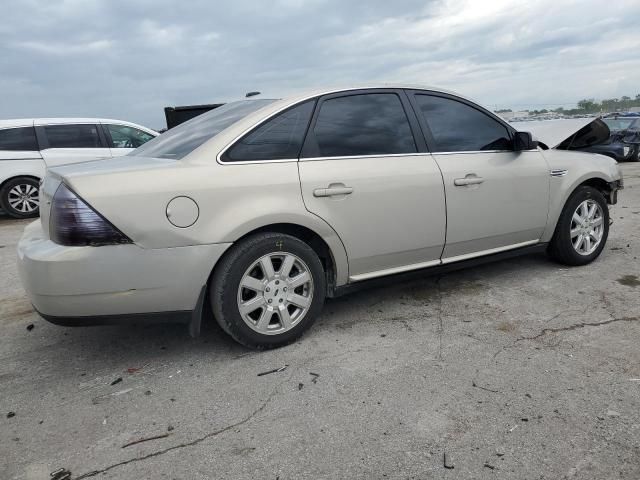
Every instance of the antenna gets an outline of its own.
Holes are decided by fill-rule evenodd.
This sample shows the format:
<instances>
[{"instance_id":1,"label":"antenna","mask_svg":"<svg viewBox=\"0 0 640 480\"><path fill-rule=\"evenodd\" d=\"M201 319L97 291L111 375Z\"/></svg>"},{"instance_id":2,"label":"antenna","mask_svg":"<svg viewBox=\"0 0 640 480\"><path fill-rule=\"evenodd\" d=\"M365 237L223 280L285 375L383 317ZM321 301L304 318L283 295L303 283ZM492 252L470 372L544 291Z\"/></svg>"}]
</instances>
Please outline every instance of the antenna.
<instances>
[{"instance_id":1,"label":"antenna","mask_svg":"<svg viewBox=\"0 0 640 480\"><path fill-rule=\"evenodd\" d=\"M262 93L258 91L252 91L247 93L246 92L245 98L247 98L259 95Z\"/></svg>"}]
</instances>

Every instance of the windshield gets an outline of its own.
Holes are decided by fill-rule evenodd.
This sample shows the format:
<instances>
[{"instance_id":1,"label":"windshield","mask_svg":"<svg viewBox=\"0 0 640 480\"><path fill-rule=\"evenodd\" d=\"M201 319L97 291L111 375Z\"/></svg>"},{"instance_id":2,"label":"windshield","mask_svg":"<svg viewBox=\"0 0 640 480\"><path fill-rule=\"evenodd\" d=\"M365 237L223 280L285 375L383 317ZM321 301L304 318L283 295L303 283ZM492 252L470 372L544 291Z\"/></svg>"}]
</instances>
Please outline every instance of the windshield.
<instances>
[{"instance_id":1,"label":"windshield","mask_svg":"<svg viewBox=\"0 0 640 480\"><path fill-rule=\"evenodd\" d=\"M612 131L629 129L636 120L635 118L609 118L607 119L603 119L607 125Z\"/></svg>"},{"instance_id":2,"label":"windshield","mask_svg":"<svg viewBox=\"0 0 640 480\"><path fill-rule=\"evenodd\" d=\"M275 101L270 99L259 99L255 100L244 100L229 103L194 118L169 130L133 151L128 155L160 158L181 159L201 145L228 127L255 111Z\"/></svg>"}]
</instances>

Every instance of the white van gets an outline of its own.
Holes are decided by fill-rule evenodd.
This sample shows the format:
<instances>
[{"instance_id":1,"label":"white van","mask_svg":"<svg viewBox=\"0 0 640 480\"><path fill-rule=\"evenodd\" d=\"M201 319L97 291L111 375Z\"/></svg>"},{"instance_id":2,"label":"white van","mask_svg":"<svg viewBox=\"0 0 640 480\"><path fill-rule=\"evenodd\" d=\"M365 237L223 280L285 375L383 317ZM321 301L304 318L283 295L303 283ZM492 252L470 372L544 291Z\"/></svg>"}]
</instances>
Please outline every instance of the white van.
<instances>
[{"instance_id":1,"label":"white van","mask_svg":"<svg viewBox=\"0 0 640 480\"><path fill-rule=\"evenodd\" d=\"M35 217L39 212L38 188L40 179L44 177L45 171L49 167L95 159L122 156L157 136L159 133L139 125L118 120L87 118L47 118L36 119L0 120L0 207L9 215L16 218Z\"/></svg>"}]
</instances>

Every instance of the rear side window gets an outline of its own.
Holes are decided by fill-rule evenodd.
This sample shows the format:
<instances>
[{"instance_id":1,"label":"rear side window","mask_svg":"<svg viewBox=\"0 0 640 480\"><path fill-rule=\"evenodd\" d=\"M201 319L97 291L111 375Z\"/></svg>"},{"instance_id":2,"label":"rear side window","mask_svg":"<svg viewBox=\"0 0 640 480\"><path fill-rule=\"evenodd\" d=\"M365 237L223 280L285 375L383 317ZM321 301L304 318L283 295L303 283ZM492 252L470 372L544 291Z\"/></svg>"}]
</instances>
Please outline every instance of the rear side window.
<instances>
[{"instance_id":1,"label":"rear side window","mask_svg":"<svg viewBox=\"0 0 640 480\"><path fill-rule=\"evenodd\" d=\"M237 142L225 154L223 161L247 161L289 159L297 159L304 140L304 136L312 113L315 101L309 101L292 108L270 119Z\"/></svg>"},{"instance_id":2,"label":"rear side window","mask_svg":"<svg viewBox=\"0 0 640 480\"><path fill-rule=\"evenodd\" d=\"M417 149L410 125L399 97L393 93L375 93L333 98L324 101L321 105L313 132L319 157L329 157L415 153Z\"/></svg>"},{"instance_id":3,"label":"rear side window","mask_svg":"<svg viewBox=\"0 0 640 480\"><path fill-rule=\"evenodd\" d=\"M255 100L244 100L229 103L197 116L171 129L146 143L129 154L133 156L141 156L161 158L180 159L189 154L194 150L227 128L254 112L275 101L268 99L257 99Z\"/></svg>"},{"instance_id":4,"label":"rear side window","mask_svg":"<svg viewBox=\"0 0 640 480\"><path fill-rule=\"evenodd\" d=\"M35 151L39 150L34 127L21 127L19 128L0 129L0 150L23 151Z\"/></svg>"},{"instance_id":5,"label":"rear side window","mask_svg":"<svg viewBox=\"0 0 640 480\"><path fill-rule=\"evenodd\" d=\"M136 128L124 125L107 124L106 126L109 132L111 139L111 148L137 148L155 137L154 136Z\"/></svg>"},{"instance_id":6,"label":"rear side window","mask_svg":"<svg viewBox=\"0 0 640 480\"><path fill-rule=\"evenodd\" d=\"M449 98L427 95L415 95L421 113L433 136L436 145L430 145L432 152L448 152L498 150L512 150L512 144L509 133L506 127L490 116L466 104Z\"/></svg>"},{"instance_id":7,"label":"rear side window","mask_svg":"<svg viewBox=\"0 0 640 480\"><path fill-rule=\"evenodd\" d=\"M43 127L48 141L49 148L102 148L97 125L91 124L69 124L67 125L48 125Z\"/></svg>"}]
</instances>

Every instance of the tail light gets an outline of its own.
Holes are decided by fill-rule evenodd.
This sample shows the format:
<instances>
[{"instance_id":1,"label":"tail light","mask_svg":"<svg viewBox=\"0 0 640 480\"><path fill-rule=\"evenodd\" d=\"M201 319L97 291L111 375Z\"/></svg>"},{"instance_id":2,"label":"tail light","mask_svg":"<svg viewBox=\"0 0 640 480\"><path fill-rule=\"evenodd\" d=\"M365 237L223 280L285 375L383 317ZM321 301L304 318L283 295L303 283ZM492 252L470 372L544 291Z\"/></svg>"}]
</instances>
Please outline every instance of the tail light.
<instances>
[{"instance_id":1,"label":"tail light","mask_svg":"<svg viewBox=\"0 0 640 480\"><path fill-rule=\"evenodd\" d=\"M132 241L105 219L96 212L63 183L61 183L52 200L50 215L50 239L56 243L67 246L97 246L132 243Z\"/></svg>"}]
</instances>

